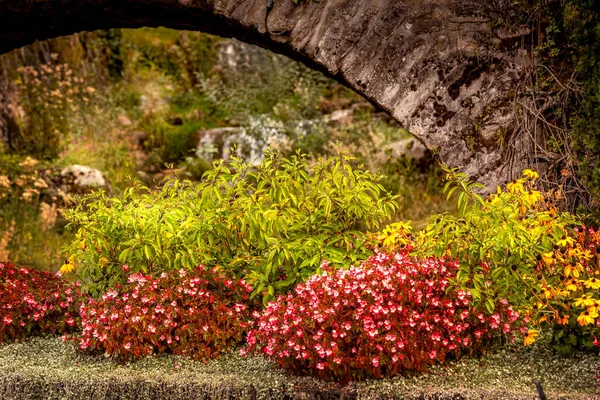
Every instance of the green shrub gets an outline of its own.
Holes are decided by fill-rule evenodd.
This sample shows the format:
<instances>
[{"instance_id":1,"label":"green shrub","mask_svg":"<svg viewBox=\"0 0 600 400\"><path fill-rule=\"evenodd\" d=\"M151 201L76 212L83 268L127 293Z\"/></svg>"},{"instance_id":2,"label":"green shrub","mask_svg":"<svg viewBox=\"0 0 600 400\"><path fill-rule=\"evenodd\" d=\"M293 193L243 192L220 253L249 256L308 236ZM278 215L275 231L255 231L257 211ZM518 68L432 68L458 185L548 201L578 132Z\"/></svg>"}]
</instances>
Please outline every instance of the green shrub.
<instances>
[{"instance_id":1,"label":"green shrub","mask_svg":"<svg viewBox=\"0 0 600 400\"><path fill-rule=\"evenodd\" d=\"M218 43L222 38L199 32L179 31L162 27L158 28L122 29L121 47L120 51L129 54L127 70L137 74L149 71L161 71L184 90L192 89L197 82L197 74L207 74L216 63L218 55Z\"/></svg>"},{"instance_id":2,"label":"green shrub","mask_svg":"<svg viewBox=\"0 0 600 400\"><path fill-rule=\"evenodd\" d=\"M458 200L460 215L440 214L415 238L415 251L421 255L452 256L461 263L454 284L470 292L476 304L492 313L499 299L506 298L520 311L530 316L535 321L550 310L544 307L544 292L551 279L560 279L550 271L545 271L543 256L564 241L570 225L576 223L576 218L568 213L558 213L551 200L545 199L542 193L534 189L537 173L525 169L523 178L509 183L505 190L500 189L485 199L474 191L482 186L469 181L464 174L447 169L449 182L445 185L449 196L457 189L460 193Z\"/></svg>"},{"instance_id":3,"label":"green shrub","mask_svg":"<svg viewBox=\"0 0 600 400\"><path fill-rule=\"evenodd\" d=\"M455 278L451 280L452 285L472 294L477 307L490 313L494 312L499 300L504 298L524 316L524 321L530 328L524 336L524 345L533 343L541 328L550 332L548 345L563 355L571 355L577 350L594 350L599 332L597 292L600 287L600 231L590 227L581 226L581 217L566 213L559 213L556 202L564 197L561 192L541 192L536 190L538 174L530 170L523 171L523 178L509 183L484 199L475 191L480 186L467 180L464 174L446 168L449 180L445 187L449 197L453 191L458 191L460 215L440 214L434 216L426 229L412 236L410 223L393 223L378 234L379 246L386 252L408 247L412 248L412 254L422 256L451 256L461 263Z\"/></svg>"},{"instance_id":4,"label":"green shrub","mask_svg":"<svg viewBox=\"0 0 600 400\"><path fill-rule=\"evenodd\" d=\"M149 159L153 161L155 167L160 168L166 163L177 163L182 162L185 158L193 153L197 144L197 131L202 128L202 123L194 121L188 121L182 122L182 125L172 125L163 120L154 120L151 124L142 125L142 129L146 130L150 136L146 143L150 155Z\"/></svg>"},{"instance_id":5,"label":"green shrub","mask_svg":"<svg viewBox=\"0 0 600 400\"><path fill-rule=\"evenodd\" d=\"M119 85L115 85L114 92L114 105L127 111L132 112L136 110L140 107L141 103L141 96L140 92L133 88L129 86Z\"/></svg>"},{"instance_id":6,"label":"green shrub","mask_svg":"<svg viewBox=\"0 0 600 400\"><path fill-rule=\"evenodd\" d=\"M223 121L227 121L229 117L225 106L213 101L210 97L201 93L189 92L172 95L169 99L169 107L171 112L180 115L188 115L193 116L202 122L204 128L211 128L221 126Z\"/></svg>"},{"instance_id":7,"label":"green shrub","mask_svg":"<svg viewBox=\"0 0 600 400\"><path fill-rule=\"evenodd\" d=\"M261 165L254 166L235 156L227 163L222 160L213 164L213 170L206 172L201 183L174 180L154 192L136 183L118 198L109 199L102 192L89 196L65 215L79 229L72 244L65 249L69 256L69 263L64 266L63 271L75 270L93 294L99 294L108 287L125 280L121 265L128 264L132 271L154 274L183 267L190 269L201 263L210 266L216 266L237 277L243 277L254 287L253 296L261 294L266 302L278 292L283 292L315 273L324 259L343 267L348 267L367 258L369 237L361 229L376 229L398 206L378 182L381 177L363 169L351 167L353 159L343 152L326 160L322 159L307 171L307 160L301 153L286 159L275 152L269 150Z\"/></svg>"},{"instance_id":8,"label":"green shrub","mask_svg":"<svg viewBox=\"0 0 600 400\"><path fill-rule=\"evenodd\" d=\"M203 158L199 157L187 157L184 163L181 164L181 175L188 179L197 181L200 180L205 172L211 169L211 164Z\"/></svg>"}]
</instances>

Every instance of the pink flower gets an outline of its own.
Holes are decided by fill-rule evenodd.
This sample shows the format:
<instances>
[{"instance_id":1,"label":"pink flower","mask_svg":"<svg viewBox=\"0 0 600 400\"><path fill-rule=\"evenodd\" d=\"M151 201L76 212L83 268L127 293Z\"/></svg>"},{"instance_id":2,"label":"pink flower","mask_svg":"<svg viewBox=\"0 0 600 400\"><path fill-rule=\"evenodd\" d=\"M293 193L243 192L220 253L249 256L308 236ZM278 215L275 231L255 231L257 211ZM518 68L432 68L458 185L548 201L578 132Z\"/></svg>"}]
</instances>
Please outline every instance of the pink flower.
<instances>
[{"instance_id":1,"label":"pink flower","mask_svg":"<svg viewBox=\"0 0 600 400\"><path fill-rule=\"evenodd\" d=\"M6 325L10 325L13 321L11 317L9 316L5 316L3 319L3 320Z\"/></svg>"},{"instance_id":2,"label":"pink flower","mask_svg":"<svg viewBox=\"0 0 600 400\"><path fill-rule=\"evenodd\" d=\"M526 333L528 329L524 326L521 326L519 329L522 334L525 334ZM599 320L600 322L600 319Z\"/></svg>"},{"instance_id":3,"label":"pink flower","mask_svg":"<svg viewBox=\"0 0 600 400\"><path fill-rule=\"evenodd\" d=\"M489 325L494 329L499 327L500 321L500 315L498 314L494 314L492 317L493 322Z\"/></svg>"},{"instance_id":4,"label":"pink flower","mask_svg":"<svg viewBox=\"0 0 600 400\"><path fill-rule=\"evenodd\" d=\"M151 333L155 333L156 331L156 327L154 325L150 324L149 323L148 328L149 332Z\"/></svg>"},{"instance_id":5,"label":"pink flower","mask_svg":"<svg viewBox=\"0 0 600 400\"><path fill-rule=\"evenodd\" d=\"M132 344L130 343L132 342L129 342L125 343L123 347L127 350L130 350Z\"/></svg>"},{"instance_id":6,"label":"pink flower","mask_svg":"<svg viewBox=\"0 0 600 400\"><path fill-rule=\"evenodd\" d=\"M375 357L372 359L372 363L375 368L379 367L380 363L380 359L379 357Z\"/></svg>"}]
</instances>

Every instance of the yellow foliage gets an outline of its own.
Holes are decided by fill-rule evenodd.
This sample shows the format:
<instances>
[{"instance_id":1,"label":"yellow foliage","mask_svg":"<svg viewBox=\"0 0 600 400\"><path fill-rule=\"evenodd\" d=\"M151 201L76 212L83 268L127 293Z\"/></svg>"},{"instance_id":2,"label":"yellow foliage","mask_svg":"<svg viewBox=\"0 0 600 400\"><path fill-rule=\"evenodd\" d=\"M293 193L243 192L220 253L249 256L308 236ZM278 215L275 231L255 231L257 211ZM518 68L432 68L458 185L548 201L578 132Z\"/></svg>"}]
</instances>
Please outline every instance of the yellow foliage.
<instances>
[{"instance_id":1,"label":"yellow foliage","mask_svg":"<svg viewBox=\"0 0 600 400\"><path fill-rule=\"evenodd\" d=\"M379 233L378 238L381 243L382 243L384 248L388 251L392 251L400 247L406 246L410 242L410 238L412 228L410 221L408 222L399 222L391 224L386 227Z\"/></svg>"},{"instance_id":2,"label":"yellow foliage","mask_svg":"<svg viewBox=\"0 0 600 400\"><path fill-rule=\"evenodd\" d=\"M69 262L65 264L60 268L60 272L64 274L68 274L72 272L76 269L76 265L73 261L69 261Z\"/></svg>"},{"instance_id":3,"label":"yellow foliage","mask_svg":"<svg viewBox=\"0 0 600 400\"><path fill-rule=\"evenodd\" d=\"M549 266L553 264L554 262L553 253L551 252L547 252L549 253L544 253L542 256L542 258L545 264Z\"/></svg>"},{"instance_id":4,"label":"yellow foliage","mask_svg":"<svg viewBox=\"0 0 600 400\"><path fill-rule=\"evenodd\" d=\"M595 290L600 289L600 280L594 277L583 282L584 286L589 289L593 289Z\"/></svg>"},{"instance_id":5,"label":"yellow foliage","mask_svg":"<svg viewBox=\"0 0 600 400\"><path fill-rule=\"evenodd\" d=\"M570 279L564 283L566 290L572 292L577 291L579 290L579 286L576 281L572 278Z\"/></svg>"},{"instance_id":6,"label":"yellow foliage","mask_svg":"<svg viewBox=\"0 0 600 400\"><path fill-rule=\"evenodd\" d=\"M528 169L526 169L522 171L522 175L526 178L530 180L534 180L539 178L539 174L535 171Z\"/></svg>"},{"instance_id":7,"label":"yellow foliage","mask_svg":"<svg viewBox=\"0 0 600 400\"><path fill-rule=\"evenodd\" d=\"M523 193L524 191L523 180L516 180L518 181L514 181L507 184L507 191L511 193Z\"/></svg>"},{"instance_id":8,"label":"yellow foliage","mask_svg":"<svg viewBox=\"0 0 600 400\"><path fill-rule=\"evenodd\" d=\"M565 277L569 277L572 276L576 278L580 278L580 272L584 271L583 270L583 266L579 263L574 264L576 265L567 264L564 268L564 273Z\"/></svg>"},{"instance_id":9,"label":"yellow foliage","mask_svg":"<svg viewBox=\"0 0 600 400\"><path fill-rule=\"evenodd\" d=\"M561 239L557 241L557 245L563 247L569 246L573 244L575 241L572 237L568 236L566 236Z\"/></svg>"},{"instance_id":10,"label":"yellow foliage","mask_svg":"<svg viewBox=\"0 0 600 400\"><path fill-rule=\"evenodd\" d=\"M529 190L529 191L523 193L522 197L522 201L524 205L531 206L537 203L542 197L542 196L541 192L533 190Z\"/></svg>"},{"instance_id":11,"label":"yellow foliage","mask_svg":"<svg viewBox=\"0 0 600 400\"><path fill-rule=\"evenodd\" d=\"M596 304L596 300L586 295L583 295L579 298L575 299L575 306L580 307L588 307L595 306Z\"/></svg>"},{"instance_id":12,"label":"yellow foliage","mask_svg":"<svg viewBox=\"0 0 600 400\"><path fill-rule=\"evenodd\" d=\"M529 329L524 337L524 345L527 346L528 346L534 343L536 340L535 338L538 336L539 332L538 330L530 330Z\"/></svg>"},{"instance_id":13,"label":"yellow foliage","mask_svg":"<svg viewBox=\"0 0 600 400\"><path fill-rule=\"evenodd\" d=\"M595 320L598 316L597 310L594 306L585 311L577 318L577 322L582 326L593 324Z\"/></svg>"}]
</instances>

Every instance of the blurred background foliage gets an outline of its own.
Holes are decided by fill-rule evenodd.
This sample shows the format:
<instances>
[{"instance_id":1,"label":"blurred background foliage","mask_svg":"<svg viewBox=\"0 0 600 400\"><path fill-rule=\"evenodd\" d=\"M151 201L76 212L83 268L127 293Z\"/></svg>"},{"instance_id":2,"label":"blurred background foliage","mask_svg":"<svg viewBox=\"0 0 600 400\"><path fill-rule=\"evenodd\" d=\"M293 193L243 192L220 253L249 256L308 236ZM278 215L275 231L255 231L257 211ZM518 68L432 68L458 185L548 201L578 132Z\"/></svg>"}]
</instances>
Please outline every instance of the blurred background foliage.
<instances>
[{"instance_id":1,"label":"blurred background foliage","mask_svg":"<svg viewBox=\"0 0 600 400\"><path fill-rule=\"evenodd\" d=\"M431 213L453 209L441 196L442 173L428 150L383 112L349 89L299 63L254 46L197 32L176 31L163 28L141 28L81 33L34 44L0 56L0 85L15 117L8 135L0 139L0 259L55 272L65 261L59 249L73 239L73 234L64 229L61 209L72 206L68 193L63 193L60 176L62 169L72 165L84 165L102 171L117 195L130 186L130 176L151 187L160 185L164 178L174 175L198 181L214 160L227 157L230 146L237 146L237 153L251 162L260 163L267 145L288 156L299 150L307 154L313 165L320 156L333 156L336 141L357 158L356 165L363 164L371 171L384 173L383 187L399 197L400 206L393 219L412 219L416 227L422 226ZM27 159L35 160L35 167L27 167ZM33 186L41 179L47 187Z\"/></svg>"}]
</instances>

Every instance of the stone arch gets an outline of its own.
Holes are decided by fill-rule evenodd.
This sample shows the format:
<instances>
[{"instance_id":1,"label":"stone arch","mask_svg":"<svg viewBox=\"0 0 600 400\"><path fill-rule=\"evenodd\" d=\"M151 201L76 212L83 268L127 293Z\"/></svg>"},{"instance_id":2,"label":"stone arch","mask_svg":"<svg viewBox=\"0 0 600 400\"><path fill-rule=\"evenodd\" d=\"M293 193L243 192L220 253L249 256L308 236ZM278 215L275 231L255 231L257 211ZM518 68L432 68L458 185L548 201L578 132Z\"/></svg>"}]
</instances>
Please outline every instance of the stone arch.
<instances>
[{"instance_id":1,"label":"stone arch","mask_svg":"<svg viewBox=\"0 0 600 400\"><path fill-rule=\"evenodd\" d=\"M164 26L177 29L198 30L226 37L233 37L286 55L324 72L350 87L390 114L449 165L462 167L472 177L492 187L513 177L524 166L516 133L514 98L516 87L527 70L526 57L510 47L519 37L494 28L495 22L510 9L502 8L503 0L321 0L317 2L302 0L296 5L290 0L275 0L272 8L266 6L271 0L0 0L0 53L43 39L84 31L121 27Z\"/></svg>"}]
</instances>

